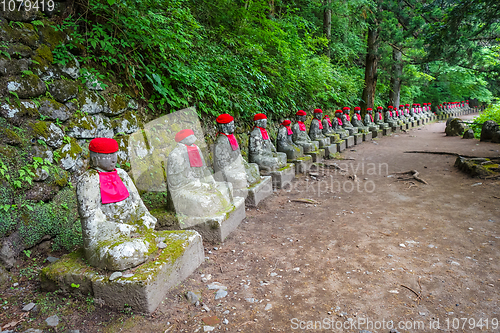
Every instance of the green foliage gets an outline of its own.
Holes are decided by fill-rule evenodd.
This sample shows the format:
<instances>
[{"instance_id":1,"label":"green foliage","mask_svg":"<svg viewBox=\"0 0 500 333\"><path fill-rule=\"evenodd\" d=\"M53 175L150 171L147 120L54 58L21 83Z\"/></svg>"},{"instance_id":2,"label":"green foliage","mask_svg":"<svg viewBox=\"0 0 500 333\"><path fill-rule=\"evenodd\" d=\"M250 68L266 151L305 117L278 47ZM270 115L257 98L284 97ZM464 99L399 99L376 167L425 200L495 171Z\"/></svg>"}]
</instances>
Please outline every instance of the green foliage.
<instances>
[{"instance_id":1,"label":"green foliage","mask_svg":"<svg viewBox=\"0 0 500 333\"><path fill-rule=\"evenodd\" d=\"M476 138L480 138L482 126L481 124L489 120L493 120L494 121L498 124L500 124L500 103L496 103L496 104L491 105L482 112L476 117L474 119L474 123L477 123L470 126L474 131L474 134Z\"/></svg>"}]
</instances>

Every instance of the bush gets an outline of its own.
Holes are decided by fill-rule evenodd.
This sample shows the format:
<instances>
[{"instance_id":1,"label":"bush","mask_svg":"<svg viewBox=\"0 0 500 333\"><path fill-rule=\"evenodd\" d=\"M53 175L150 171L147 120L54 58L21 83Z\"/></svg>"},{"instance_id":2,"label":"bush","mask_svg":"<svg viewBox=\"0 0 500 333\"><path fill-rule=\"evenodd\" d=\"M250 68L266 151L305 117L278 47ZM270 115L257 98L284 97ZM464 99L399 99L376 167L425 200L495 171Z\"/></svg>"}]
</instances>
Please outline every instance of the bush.
<instances>
[{"instance_id":1,"label":"bush","mask_svg":"<svg viewBox=\"0 0 500 333\"><path fill-rule=\"evenodd\" d=\"M475 138L480 138L482 126L481 124L489 120L492 120L499 124L500 124L500 103L495 103L497 104L493 104L488 107L476 117L474 119L474 123L477 123L472 125L471 126L471 127L474 131Z\"/></svg>"}]
</instances>

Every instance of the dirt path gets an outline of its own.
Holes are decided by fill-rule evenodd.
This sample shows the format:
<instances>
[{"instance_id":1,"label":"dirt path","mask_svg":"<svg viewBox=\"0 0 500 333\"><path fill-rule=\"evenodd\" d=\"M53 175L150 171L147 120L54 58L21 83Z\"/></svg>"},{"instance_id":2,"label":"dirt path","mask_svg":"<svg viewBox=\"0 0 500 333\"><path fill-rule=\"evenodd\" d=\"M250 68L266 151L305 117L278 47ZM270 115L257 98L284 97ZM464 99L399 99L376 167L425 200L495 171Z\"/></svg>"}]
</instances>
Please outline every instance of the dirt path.
<instances>
[{"instance_id":1,"label":"dirt path","mask_svg":"<svg viewBox=\"0 0 500 333\"><path fill-rule=\"evenodd\" d=\"M500 332L499 288L500 198L500 181L473 179L455 169L453 156L418 154L404 154L409 150L447 151L479 156L499 156L500 145L444 136L444 123L440 122L360 145L343 153L343 157L356 160L329 161L348 171L346 175L331 167L316 171L316 176L298 178L291 189L279 191L257 209L247 210L247 218L222 245L205 244L208 260L183 284L172 290L165 301L151 317L126 314L116 316L104 308L96 313L75 317L73 324L83 332L205 332L203 318L216 316L219 321L212 332L280 332L307 331L358 332L363 329L373 332L388 332L393 328L400 332L449 332L480 332L478 325L483 324L483 332ZM416 169L428 185L417 182L397 181L395 173ZM211 311L189 304L182 295L187 291L201 292L201 300ZM227 286L228 296L215 301L213 290L208 290L207 285L215 281ZM318 204L309 204L292 201L301 198L314 199ZM210 276L209 282L201 282Z\"/></svg>"}]
</instances>

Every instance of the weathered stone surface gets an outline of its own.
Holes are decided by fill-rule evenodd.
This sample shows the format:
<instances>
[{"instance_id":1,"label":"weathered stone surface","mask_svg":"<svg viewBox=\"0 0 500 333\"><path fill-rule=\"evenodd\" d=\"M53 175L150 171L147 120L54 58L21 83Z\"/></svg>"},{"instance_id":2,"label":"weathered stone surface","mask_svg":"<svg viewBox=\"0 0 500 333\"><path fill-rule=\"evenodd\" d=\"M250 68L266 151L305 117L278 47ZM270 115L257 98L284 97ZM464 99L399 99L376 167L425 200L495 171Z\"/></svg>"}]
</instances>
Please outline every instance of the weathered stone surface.
<instances>
[{"instance_id":1,"label":"weathered stone surface","mask_svg":"<svg viewBox=\"0 0 500 333\"><path fill-rule=\"evenodd\" d=\"M0 56L0 76L18 75L19 74L23 71L28 70L30 62L30 60L26 59L8 59Z\"/></svg>"},{"instance_id":2,"label":"weathered stone surface","mask_svg":"<svg viewBox=\"0 0 500 333\"><path fill-rule=\"evenodd\" d=\"M473 177L484 178L490 176L500 175L500 165L488 159L484 158L466 158L458 156L455 162L455 167L469 174Z\"/></svg>"},{"instance_id":3,"label":"weathered stone surface","mask_svg":"<svg viewBox=\"0 0 500 333\"><path fill-rule=\"evenodd\" d=\"M53 163L53 153L51 149L49 147L38 144L35 144L33 147L33 154L35 157L39 157L50 163Z\"/></svg>"},{"instance_id":4,"label":"weathered stone surface","mask_svg":"<svg viewBox=\"0 0 500 333\"><path fill-rule=\"evenodd\" d=\"M8 269L12 268L15 264L16 258L25 248L18 232L16 231L9 236L3 239L2 246L0 250L0 263L4 265Z\"/></svg>"},{"instance_id":5,"label":"weathered stone surface","mask_svg":"<svg viewBox=\"0 0 500 333\"><path fill-rule=\"evenodd\" d=\"M66 143L58 150L60 158L59 163L64 170L68 170L72 168L76 163L82 151L81 147L78 144L75 138L70 138L70 142Z\"/></svg>"},{"instance_id":6,"label":"weathered stone surface","mask_svg":"<svg viewBox=\"0 0 500 333\"><path fill-rule=\"evenodd\" d=\"M40 275L42 289L49 291L60 289L67 292L85 295L89 293L95 298L100 298L106 305L116 309L122 309L126 306L130 306L134 312L152 313L163 300L168 290L189 276L204 260L204 254L202 240L199 234L194 231L187 231L166 231L158 232L158 236L164 237L168 247L155 253L155 260L141 265L136 268L133 275L125 274L113 281L109 281L109 275L98 274L98 271L84 262L82 250L77 251L63 257L55 263L50 265L43 269ZM80 288L72 288L71 283L79 284Z\"/></svg>"},{"instance_id":7,"label":"weathered stone surface","mask_svg":"<svg viewBox=\"0 0 500 333\"><path fill-rule=\"evenodd\" d=\"M32 180L38 182L46 180L49 176L49 172L44 169L40 168L39 168L34 171L35 175Z\"/></svg>"},{"instance_id":8,"label":"weathered stone surface","mask_svg":"<svg viewBox=\"0 0 500 333\"><path fill-rule=\"evenodd\" d=\"M499 126L495 121L489 120L483 123L481 132L480 141L491 141L495 132L499 131Z\"/></svg>"},{"instance_id":9,"label":"weathered stone surface","mask_svg":"<svg viewBox=\"0 0 500 333\"><path fill-rule=\"evenodd\" d=\"M262 176L260 181L252 184L248 189L248 193L245 200L245 205L250 207L254 207L271 195L273 194L272 177L270 176Z\"/></svg>"},{"instance_id":10,"label":"weathered stone surface","mask_svg":"<svg viewBox=\"0 0 500 333\"><path fill-rule=\"evenodd\" d=\"M496 143L500 143L500 131L496 131L498 132L494 132L492 136L491 142Z\"/></svg>"},{"instance_id":11,"label":"weathered stone surface","mask_svg":"<svg viewBox=\"0 0 500 333\"><path fill-rule=\"evenodd\" d=\"M101 81L93 74L88 72L86 72L84 78L85 76L85 84L88 90L89 89L90 90L101 91L105 89L105 87Z\"/></svg>"},{"instance_id":12,"label":"weathered stone surface","mask_svg":"<svg viewBox=\"0 0 500 333\"><path fill-rule=\"evenodd\" d=\"M249 152L249 162L258 164L259 168L261 172L268 172L271 170L275 170L286 166L287 157L285 153L278 153L268 134L268 139L264 139L262 132L266 131L267 119L261 119L254 122L255 126L250 135L248 150Z\"/></svg>"},{"instance_id":13,"label":"weathered stone surface","mask_svg":"<svg viewBox=\"0 0 500 333\"><path fill-rule=\"evenodd\" d=\"M78 93L78 88L79 86L77 82L69 80L55 80L49 87L49 91L54 98L59 102L63 103L71 99L76 97Z\"/></svg>"},{"instance_id":14,"label":"weathered stone surface","mask_svg":"<svg viewBox=\"0 0 500 333\"><path fill-rule=\"evenodd\" d=\"M45 321L46 322L48 326L54 327L58 325L59 323L59 317L57 315L53 315L53 316L47 318Z\"/></svg>"},{"instance_id":15,"label":"weathered stone surface","mask_svg":"<svg viewBox=\"0 0 500 333\"><path fill-rule=\"evenodd\" d=\"M113 128L110 119L109 118L101 114L98 114L93 117L95 122L97 126L97 137L113 138L114 134Z\"/></svg>"},{"instance_id":16,"label":"weathered stone surface","mask_svg":"<svg viewBox=\"0 0 500 333\"><path fill-rule=\"evenodd\" d=\"M121 114L127 110L130 99L128 97L121 95L115 95L117 96L109 97L107 101L108 107L103 111L106 115L111 116L115 116Z\"/></svg>"},{"instance_id":17,"label":"weathered stone surface","mask_svg":"<svg viewBox=\"0 0 500 333\"><path fill-rule=\"evenodd\" d=\"M38 110L40 114L46 117L51 120L55 120L58 119L63 122L67 120L70 116L69 109L65 105L58 102L54 100L45 98L41 102L41 104Z\"/></svg>"},{"instance_id":18,"label":"weathered stone surface","mask_svg":"<svg viewBox=\"0 0 500 333\"><path fill-rule=\"evenodd\" d=\"M23 7L19 11L19 6L16 2L16 7L14 11L6 10L5 12L4 10L0 11L0 15L9 20L14 21L26 22L30 22L37 19L42 17L41 12L37 10L27 10ZM7 3L4 4L7 6Z\"/></svg>"},{"instance_id":19,"label":"weathered stone surface","mask_svg":"<svg viewBox=\"0 0 500 333\"><path fill-rule=\"evenodd\" d=\"M77 80L80 76L80 65L78 61L74 56L69 53L68 53L72 58L73 59L66 64L67 65L58 64L59 68L63 74L68 76L73 79Z\"/></svg>"},{"instance_id":20,"label":"weathered stone surface","mask_svg":"<svg viewBox=\"0 0 500 333\"><path fill-rule=\"evenodd\" d=\"M116 134L120 133L131 134L139 130L139 122L137 118L136 114L131 111L127 111L127 112L112 121L112 126L114 129L114 133Z\"/></svg>"},{"instance_id":21,"label":"weathered stone surface","mask_svg":"<svg viewBox=\"0 0 500 333\"><path fill-rule=\"evenodd\" d=\"M54 123L42 121L29 124L33 131L34 135L37 139L45 141L48 145L55 148L59 148L63 142L62 140L64 136L64 132L57 126Z\"/></svg>"},{"instance_id":22,"label":"weathered stone surface","mask_svg":"<svg viewBox=\"0 0 500 333\"><path fill-rule=\"evenodd\" d=\"M42 80L36 75L26 75L23 77L19 77L7 78L3 83L6 88L6 94L10 95L9 92L12 92L17 94L19 98L30 98L37 97L45 93L46 87Z\"/></svg>"},{"instance_id":23,"label":"weathered stone surface","mask_svg":"<svg viewBox=\"0 0 500 333\"><path fill-rule=\"evenodd\" d=\"M98 130L98 126L95 122L92 116L81 113L76 113L73 117L68 123L66 128L69 136L74 137L80 139L89 139L97 137Z\"/></svg>"},{"instance_id":24,"label":"weathered stone surface","mask_svg":"<svg viewBox=\"0 0 500 333\"><path fill-rule=\"evenodd\" d=\"M119 150L117 153L118 160L117 163L119 163L123 168L125 163L130 163L130 149L128 144L129 142L129 137L128 135L126 136L119 136L114 139L118 142Z\"/></svg>"},{"instance_id":25,"label":"weathered stone surface","mask_svg":"<svg viewBox=\"0 0 500 333\"><path fill-rule=\"evenodd\" d=\"M7 46L9 47L3 50L8 53L12 59L16 59L27 58L31 57L33 54L33 50L28 46L18 43L12 43Z\"/></svg>"},{"instance_id":26,"label":"weathered stone surface","mask_svg":"<svg viewBox=\"0 0 500 333\"><path fill-rule=\"evenodd\" d=\"M107 102L100 98L96 93L92 91L82 90L78 95L78 100L81 107L81 111L85 113L91 114L95 114L103 112L108 109Z\"/></svg>"},{"instance_id":27,"label":"weathered stone surface","mask_svg":"<svg viewBox=\"0 0 500 333\"><path fill-rule=\"evenodd\" d=\"M4 102L0 102L0 115L5 118L11 123L17 126L21 125L25 121L24 117L29 116L33 116L38 114L38 109L35 103L29 100L20 100L19 106L16 102L11 104Z\"/></svg>"},{"instance_id":28,"label":"weathered stone surface","mask_svg":"<svg viewBox=\"0 0 500 333\"><path fill-rule=\"evenodd\" d=\"M25 192L25 196L26 200L30 200L34 202L41 202L39 201L47 202L51 200L57 193L59 189L58 186L45 183L34 183L32 188Z\"/></svg>"},{"instance_id":29,"label":"weathered stone surface","mask_svg":"<svg viewBox=\"0 0 500 333\"><path fill-rule=\"evenodd\" d=\"M465 139L474 139L474 131L471 129L469 129L464 132L463 137Z\"/></svg>"},{"instance_id":30,"label":"weathered stone surface","mask_svg":"<svg viewBox=\"0 0 500 333\"><path fill-rule=\"evenodd\" d=\"M14 130L4 127L0 127L0 142L13 146L19 146L22 142L21 138Z\"/></svg>"},{"instance_id":31,"label":"weathered stone surface","mask_svg":"<svg viewBox=\"0 0 500 333\"><path fill-rule=\"evenodd\" d=\"M457 118L451 118L447 121L447 125L445 129L445 132L447 136L462 136L466 128L461 119Z\"/></svg>"},{"instance_id":32,"label":"weathered stone surface","mask_svg":"<svg viewBox=\"0 0 500 333\"><path fill-rule=\"evenodd\" d=\"M7 270L1 265L0 266L0 287L4 286L4 284L6 284L9 279L9 274Z\"/></svg>"}]
</instances>

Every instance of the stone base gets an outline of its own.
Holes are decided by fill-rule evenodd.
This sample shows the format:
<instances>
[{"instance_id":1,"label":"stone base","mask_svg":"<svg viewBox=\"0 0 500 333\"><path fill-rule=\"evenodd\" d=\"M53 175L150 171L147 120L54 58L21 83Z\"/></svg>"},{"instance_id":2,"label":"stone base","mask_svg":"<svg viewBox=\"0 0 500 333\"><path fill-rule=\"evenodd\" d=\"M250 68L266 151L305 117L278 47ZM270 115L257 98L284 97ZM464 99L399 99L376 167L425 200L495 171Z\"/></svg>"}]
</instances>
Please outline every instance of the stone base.
<instances>
[{"instance_id":1,"label":"stone base","mask_svg":"<svg viewBox=\"0 0 500 333\"><path fill-rule=\"evenodd\" d=\"M392 132L395 133L399 133L400 131L400 126L395 126L393 127L392 128Z\"/></svg>"},{"instance_id":2,"label":"stone base","mask_svg":"<svg viewBox=\"0 0 500 333\"><path fill-rule=\"evenodd\" d=\"M379 138L383 136L383 129L378 129L380 130L372 131L372 138Z\"/></svg>"},{"instance_id":3,"label":"stone base","mask_svg":"<svg viewBox=\"0 0 500 333\"><path fill-rule=\"evenodd\" d=\"M387 136L391 134L392 130L389 126L388 128L384 128L382 129L384 137L385 136Z\"/></svg>"},{"instance_id":4,"label":"stone base","mask_svg":"<svg viewBox=\"0 0 500 333\"><path fill-rule=\"evenodd\" d=\"M312 165L312 157L308 155L306 155L298 159L289 161L290 162L294 163L295 167L295 172L296 174L303 173L307 173Z\"/></svg>"},{"instance_id":5,"label":"stone base","mask_svg":"<svg viewBox=\"0 0 500 333\"><path fill-rule=\"evenodd\" d=\"M324 149L323 152L321 150L317 150L319 151L316 151L305 153L305 155L309 155L311 158L313 163L322 162L324 154Z\"/></svg>"},{"instance_id":6,"label":"stone base","mask_svg":"<svg viewBox=\"0 0 500 333\"><path fill-rule=\"evenodd\" d=\"M250 207L254 207L258 205L261 201L272 195L273 191L272 182L272 176L262 176L260 181L248 188L248 193L245 200L245 205Z\"/></svg>"},{"instance_id":7,"label":"stone base","mask_svg":"<svg viewBox=\"0 0 500 333\"><path fill-rule=\"evenodd\" d=\"M272 171L268 174L272 177L273 189L280 189L291 183L291 182L295 177L295 165L292 163L288 163L287 166L279 170L273 171Z\"/></svg>"},{"instance_id":8,"label":"stone base","mask_svg":"<svg viewBox=\"0 0 500 333\"><path fill-rule=\"evenodd\" d=\"M417 126L420 126L422 123L421 119L417 119L416 124L417 122Z\"/></svg>"},{"instance_id":9,"label":"stone base","mask_svg":"<svg viewBox=\"0 0 500 333\"><path fill-rule=\"evenodd\" d=\"M101 270L86 264L84 260L83 249L78 250L62 257L62 258L46 267L40 272L41 288L45 291L61 290L66 293L80 294L87 298L89 294L95 299L102 301L107 306L119 310L129 307L135 312L151 314L165 298L168 291L192 274L204 260L204 252L202 238L196 231L187 230L185 231L157 231L158 237L165 237L164 243L168 244L167 248L158 251L158 255L154 255L155 259L142 264L129 273L126 270L122 276L110 282L109 277L113 272Z\"/></svg>"},{"instance_id":10,"label":"stone base","mask_svg":"<svg viewBox=\"0 0 500 333\"><path fill-rule=\"evenodd\" d=\"M354 134L354 141L355 145L361 144L363 141L363 134L361 133L357 133L359 134Z\"/></svg>"},{"instance_id":11,"label":"stone base","mask_svg":"<svg viewBox=\"0 0 500 333\"><path fill-rule=\"evenodd\" d=\"M363 133L363 141L368 141L372 140L372 132L367 132L369 133Z\"/></svg>"},{"instance_id":12,"label":"stone base","mask_svg":"<svg viewBox=\"0 0 500 333\"><path fill-rule=\"evenodd\" d=\"M337 147L337 151L340 152L346 149L346 142L345 140L341 140L337 142L336 143Z\"/></svg>"},{"instance_id":13,"label":"stone base","mask_svg":"<svg viewBox=\"0 0 500 333\"><path fill-rule=\"evenodd\" d=\"M337 151L337 148L335 144L331 144L331 145L324 147L325 153L324 157L327 159L331 158L330 157L330 155L334 155Z\"/></svg>"},{"instance_id":14,"label":"stone base","mask_svg":"<svg viewBox=\"0 0 500 333\"><path fill-rule=\"evenodd\" d=\"M354 146L355 142L354 136L350 136L346 138L346 148L350 148L350 147Z\"/></svg>"}]
</instances>

